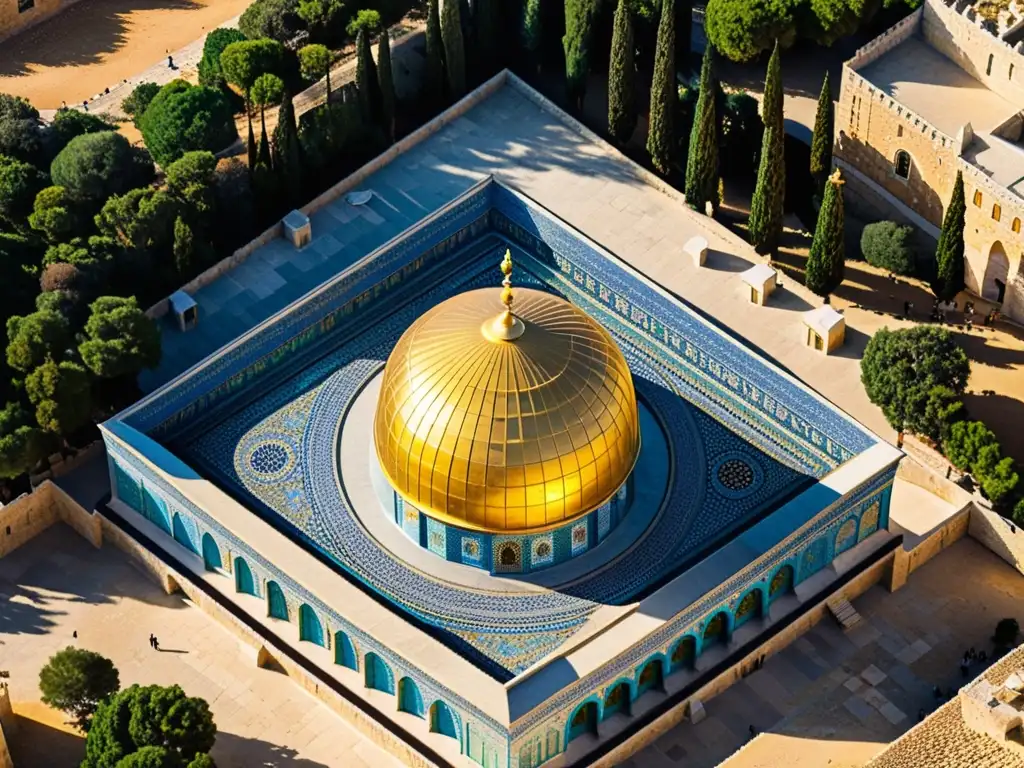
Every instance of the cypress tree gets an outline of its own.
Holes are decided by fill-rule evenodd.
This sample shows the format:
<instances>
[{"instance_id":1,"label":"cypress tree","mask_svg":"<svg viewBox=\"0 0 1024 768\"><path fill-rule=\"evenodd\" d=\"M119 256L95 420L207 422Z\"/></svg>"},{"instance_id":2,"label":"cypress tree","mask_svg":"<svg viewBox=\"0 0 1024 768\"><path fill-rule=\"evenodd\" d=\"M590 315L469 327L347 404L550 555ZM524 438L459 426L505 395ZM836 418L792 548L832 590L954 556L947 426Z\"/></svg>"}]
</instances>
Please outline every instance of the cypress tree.
<instances>
[{"instance_id":1,"label":"cypress tree","mask_svg":"<svg viewBox=\"0 0 1024 768\"><path fill-rule=\"evenodd\" d=\"M272 168L272 162L271 153L266 131L265 117L261 109L261 133L257 155L257 165L262 164L268 168Z\"/></svg>"},{"instance_id":2,"label":"cypress tree","mask_svg":"<svg viewBox=\"0 0 1024 768\"><path fill-rule=\"evenodd\" d=\"M937 299L944 301L952 300L964 287L964 237L966 206L962 173L958 172L950 202L946 209L936 251L936 276L932 283L932 290Z\"/></svg>"},{"instance_id":3,"label":"cypress tree","mask_svg":"<svg viewBox=\"0 0 1024 768\"><path fill-rule=\"evenodd\" d=\"M376 125L381 125L382 97L376 66L374 62L370 45L369 34L365 26L359 29L356 42L357 54L356 83L359 99L364 121L369 124Z\"/></svg>"},{"instance_id":4,"label":"cypress tree","mask_svg":"<svg viewBox=\"0 0 1024 768\"><path fill-rule=\"evenodd\" d=\"M444 66L444 54L439 12L438 0L428 0L428 15L426 29L426 75L425 79L426 91L432 107L439 108L444 102L445 77Z\"/></svg>"},{"instance_id":5,"label":"cypress tree","mask_svg":"<svg viewBox=\"0 0 1024 768\"><path fill-rule=\"evenodd\" d=\"M635 92L635 56L634 33L632 14L628 0L619 0L615 11L608 85L608 120L609 132L618 142L625 144L631 138L637 119Z\"/></svg>"},{"instance_id":6,"label":"cypress tree","mask_svg":"<svg viewBox=\"0 0 1024 768\"><path fill-rule=\"evenodd\" d=\"M538 73L540 70L541 62L542 26L541 0L525 0L523 16L521 26L521 34L522 44L528 60Z\"/></svg>"},{"instance_id":7,"label":"cypress tree","mask_svg":"<svg viewBox=\"0 0 1024 768\"><path fill-rule=\"evenodd\" d=\"M844 206L842 186L845 182L840 177L838 168L832 175L828 177L809 256L806 265L805 284L811 291L820 296L828 303L828 296L843 282L845 267L844 227Z\"/></svg>"},{"instance_id":8,"label":"cypress tree","mask_svg":"<svg viewBox=\"0 0 1024 768\"><path fill-rule=\"evenodd\" d=\"M678 97L675 76L675 21L674 0L662 0L662 11L658 29L653 79L651 89L650 116L648 129L647 148L655 169L663 175L669 174L672 158L672 150L675 144L674 119Z\"/></svg>"},{"instance_id":9,"label":"cypress tree","mask_svg":"<svg viewBox=\"0 0 1024 768\"><path fill-rule=\"evenodd\" d=\"M461 99L466 93L467 88L466 61L466 53L459 0L446 0L443 7L441 23L441 33L444 47L445 65L447 74L448 96L454 101Z\"/></svg>"},{"instance_id":10,"label":"cypress tree","mask_svg":"<svg viewBox=\"0 0 1024 768\"><path fill-rule=\"evenodd\" d=\"M499 70L500 54L503 49L500 38L499 0L475 0L473 18L475 29L475 44L478 55L478 65L482 80L486 80Z\"/></svg>"},{"instance_id":11,"label":"cypress tree","mask_svg":"<svg viewBox=\"0 0 1024 768\"><path fill-rule=\"evenodd\" d=\"M290 92L286 91L279 111L278 124L274 131L274 168L281 180L289 205L296 206L303 203L303 177L302 158L292 97Z\"/></svg>"},{"instance_id":12,"label":"cypress tree","mask_svg":"<svg viewBox=\"0 0 1024 768\"><path fill-rule=\"evenodd\" d=\"M768 65L762 111L762 117L765 127L756 186L752 200L748 229L748 236L756 251L762 255L775 254L783 229L785 189L784 129L781 72L779 47L777 42Z\"/></svg>"},{"instance_id":13,"label":"cypress tree","mask_svg":"<svg viewBox=\"0 0 1024 768\"><path fill-rule=\"evenodd\" d=\"M719 120L717 111L718 89L717 79L713 73L713 46L709 45L705 47L700 80L700 91L695 111L695 117L691 130L686 171L685 196L688 204L697 211L705 214L707 202L712 202L713 208L718 207L718 185L719 179L718 128Z\"/></svg>"},{"instance_id":14,"label":"cypress tree","mask_svg":"<svg viewBox=\"0 0 1024 768\"><path fill-rule=\"evenodd\" d=\"M174 228L173 253L178 276L183 278L190 274L193 266L194 246L192 230L180 215L175 221Z\"/></svg>"},{"instance_id":15,"label":"cypress tree","mask_svg":"<svg viewBox=\"0 0 1024 768\"><path fill-rule=\"evenodd\" d=\"M384 29L380 36L378 47L378 59L377 63L379 86L381 94L381 111L382 125L386 137L389 143L393 143L395 138L396 97L393 80L391 50L388 30Z\"/></svg>"},{"instance_id":16,"label":"cypress tree","mask_svg":"<svg viewBox=\"0 0 1024 768\"><path fill-rule=\"evenodd\" d=\"M589 47L592 41L594 20L596 13L597 0L565 0L565 15L566 31L562 41L565 56L566 88L567 97L570 103L577 112L582 111L586 88L586 82L589 71Z\"/></svg>"},{"instance_id":17,"label":"cypress tree","mask_svg":"<svg viewBox=\"0 0 1024 768\"><path fill-rule=\"evenodd\" d=\"M823 196L825 183L831 172L834 123L834 108L830 90L829 75L826 71L818 102L811 147L810 171L818 186L819 195Z\"/></svg>"},{"instance_id":18,"label":"cypress tree","mask_svg":"<svg viewBox=\"0 0 1024 768\"><path fill-rule=\"evenodd\" d=\"M676 0L676 27L675 31L676 37L676 65L683 67L686 71L690 70L691 39L692 33L692 0Z\"/></svg>"},{"instance_id":19,"label":"cypress tree","mask_svg":"<svg viewBox=\"0 0 1024 768\"><path fill-rule=\"evenodd\" d=\"M247 106L248 127L247 150L247 154L248 168L251 175L257 162L258 155L258 151L253 128L251 112Z\"/></svg>"}]
</instances>

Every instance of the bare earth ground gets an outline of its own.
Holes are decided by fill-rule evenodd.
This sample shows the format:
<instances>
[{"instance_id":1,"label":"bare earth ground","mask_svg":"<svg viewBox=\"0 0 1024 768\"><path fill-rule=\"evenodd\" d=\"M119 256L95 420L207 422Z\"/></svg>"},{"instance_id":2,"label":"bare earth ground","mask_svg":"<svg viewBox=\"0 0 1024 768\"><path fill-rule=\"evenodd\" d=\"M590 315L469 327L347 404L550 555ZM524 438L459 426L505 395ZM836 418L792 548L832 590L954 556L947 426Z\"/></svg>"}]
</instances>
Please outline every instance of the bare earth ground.
<instances>
[{"instance_id":1,"label":"bare earth ground","mask_svg":"<svg viewBox=\"0 0 1024 768\"><path fill-rule=\"evenodd\" d=\"M251 0L82 0L56 17L0 44L0 91L26 97L39 109L55 109L63 102L78 103L137 74L240 13L250 4Z\"/></svg>"},{"instance_id":2,"label":"bare earth ground","mask_svg":"<svg viewBox=\"0 0 1024 768\"><path fill-rule=\"evenodd\" d=\"M0 665L10 673L9 690L18 721L18 733L8 738L15 765L26 768L74 768L84 756L84 741L79 733L64 725L62 715L39 702L38 672L54 652L71 644L94 650L112 659L118 669L122 687L136 684L180 684L188 695L201 696L209 702L219 732L212 754L219 768L254 768L258 766L291 766L301 768L397 768L400 764L282 673L256 668L253 651L244 652L236 639L179 595L167 596L119 550L109 546L98 550L60 523L0 561ZM146 639L152 631L160 640L160 651L151 650Z\"/></svg>"},{"instance_id":3,"label":"bare earth ground","mask_svg":"<svg viewBox=\"0 0 1024 768\"><path fill-rule=\"evenodd\" d=\"M1000 618L1020 615L1024 577L978 543L965 538L913 573L906 586L893 594L877 585L852 602L864 621L847 634L828 617L780 653L767 659L762 668L704 704L708 718L696 725L684 721L624 763L623 768L710 768L721 763L723 768L848 768L864 765L887 744L918 722L919 711L930 712L936 705L932 686L955 691L965 682L957 665L968 647L992 653L989 637ZM983 672L982 664L971 665L970 679ZM761 735L749 742L748 726L753 725Z\"/></svg>"}]
</instances>

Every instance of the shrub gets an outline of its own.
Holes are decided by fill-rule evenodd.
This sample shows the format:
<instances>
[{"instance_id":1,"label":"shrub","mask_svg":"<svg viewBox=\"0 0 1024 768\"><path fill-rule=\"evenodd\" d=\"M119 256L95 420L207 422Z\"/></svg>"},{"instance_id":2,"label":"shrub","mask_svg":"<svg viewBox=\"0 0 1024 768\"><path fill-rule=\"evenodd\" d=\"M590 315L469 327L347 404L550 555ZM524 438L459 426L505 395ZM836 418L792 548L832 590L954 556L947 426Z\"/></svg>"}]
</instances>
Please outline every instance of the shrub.
<instances>
[{"instance_id":1,"label":"shrub","mask_svg":"<svg viewBox=\"0 0 1024 768\"><path fill-rule=\"evenodd\" d=\"M945 386L939 385L932 388L928 393L923 417L917 426L919 432L937 443L944 442L947 438L952 425L964 418L964 407L959 395L951 389Z\"/></svg>"},{"instance_id":2,"label":"shrub","mask_svg":"<svg viewBox=\"0 0 1024 768\"><path fill-rule=\"evenodd\" d=\"M13 369L25 373L43 364L47 359L57 361L63 359L72 340L71 330L65 318L58 314L44 311L38 311L25 316L16 315L9 317L6 324L8 343L6 352L8 365Z\"/></svg>"},{"instance_id":3,"label":"shrub","mask_svg":"<svg viewBox=\"0 0 1024 768\"><path fill-rule=\"evenodd\" d=\"M794 0L709 0L706 7L705 27L708 40L721 54L734 61L745 62L772 48L776 39L783 48L791 47L796 38L796 27L795 12L799 3Z\"/></svg>"},{"instance_id":4,"label":"shrub","mask_svg":"<svg viewBox=\"0 0 1024 768\"><path fill-rule=\"evenodd\" d=\"M913 228L890 221L881 221L869 224L864 228L860 243L862 255L869 264L902 275L913 275L915 268L915 252L912 244L914 233Z\"/></svg>"},{"instance_id":5,"label":"shrub","mask_svg":"<svg viewBox=\"0 0 1024 768\"><path fill-rule=\"evenodd\" d=\"M986 447L998 445L995 435L985 424L979 421L962 421L952 425L949 430L949 434L943 445L946 456L952 464L962 471L972 472L980 457L981 450Z\"/></svg>"},{"instance_id":6,"label":"shrub","mask_svg":"<svg viewBox=\"0 0 1024 768\"><path fill-rule=\"evenodd\" d=\"M154 368L160 360L160 334L155 322L144 314L134 298L107 297L98 298L91 306L91 315L85 327L86 340L78 347L82 360L93 373L102 378L111 378L138 373L143 368Z\"/></svg>"},{"instance_id":7,"label":"shrub","mask_svg":"<svg viewBox=\"0 0 1024 768\"><path fill-rule=\"evenodd\" d=\"M205 86L213 88L223 88L225 80L221 66L220 56L229 44L246 40L245 34L238 29L228 28L218 28L209 33L204 41L203 54L198 67L199 84Z\"/></svg>"},{"instance_id":8,"label":"shrub","mask_svg":"<svg viewBox=\"0 0 1024 768\"><path fill-rule=\"evenodd\" d=\"M998 444L987 446L981 449L973 472L979 481L982 492L993 504L998 505L1016 488L1019 478L1014 466L1013 460L1009 457L1002 457Z\"/></svg>"},{"instance_id":9,"label":"shrub","mask_svg":"<svg viewBox=\"0 0 1024 768\"><path fill-rule=\"evenodd\" d=\"M24 229L26 218L32 210L36 196L45 185L45 177L33 165L11 157L0 155L0 219L6 222L10 228Z\"/></svg>"},{"instance_id":10,"label":"shrub","mask_svg":"<svg viewBox=\"0 0 1024 768\"><path fill-rule=\"evenodd\" d=\"M1012 520L1019 525L1024 526L1024 498L1020 498L1016 503L1012 512Z\"/></svg>"},{"instance_id":11,"label":"shrub","mask_svg":"<svg viewBox=\"0 0 1024 768\"><path fill-rule=\"evenodd\" d=\"M223 74L227 81L236 86L247 94L256 80L260 75L269 73L276 74L282 70L284 57L284 47L278 42L268 39L258 39L232 43L225 48L221 55L220 60Z\"/></svg>"},{"instance_id":12,"label":"shrub","mask_svg":"<svg viewBox=\"0 0 1024 768\"><path fill-rule=\"evenodd\" d=\"M1014 645L1018 636L1020 631L1018 621L1013 618L1004 618L997 623L992 640L996 646L1004 649Z\"/></svg>"},{"instance_id":13,"label":"shrub","mask_svg":"<svg viewBox=\"0 0 1024 768\"><path fill-rule=\"evenodd\" d=\"M301 21L297 14L299 0L256 0L243 12L239 20L239 28L245 36L254 41L261 38L268 38L284 43L293 37L301 27Z\"/></svg>"},{"instance_id":14,"label":"shrub","mask_svg":"<svg viewBox=\"0 0 1024 768\"><path fill-rule=\"evenodd\" d=\"M346 26L346 31L349 36L355 37L361 29L366 29L371 34L381 29L382 23L380 13L374 10L359 10Z\"/></svg>"},{"instance_id":15,"label":"shrub","mask_svg":"<svg viewBox=\"0 0 1024 768\"><path fill-rule=\"evenodd\" d=\"M0 412L0 477L14 478L28 471L46 455L51 441L43 431L35 427L28 412L18 403L9 403Z\"/></svg>"},{"instance_id":16,"label":"shrub","mask_svg":"<svg viewBox=\"0 0 1024 768\"><path fill-rule=\"evenodd\" d=\"M76 137L57 155L51 166L51 178L54 184L65 188L72 199L85 204L87 208L98 209L107 198L150 183L154 176L154 167L147 152L132 147L126 138L117 132L105 131Z\"/></svg>"},{"instance_id":17,"label":"shrub","mask_svg":"<svg viewBox=\"0 0 1024 768\"><path fill-rule=\"evenodd\" d=\"M73 109L62 109L57 111L56 115L50 127L50 137L51 145L50 150L54 155L62 149L75 137L89 133L117 130L115 125L96 115Z\"/></svg>"},{"instance_id":18,"label":"shrub","mask_svg":"<svg viewBox=\"0 0 1024 768\"><path fill-rule=\"evenodd\" d=\"M144 114L149 105L162 88L157 83L145 82L135 87L130 95L122 101L122 110L131 117L136 128L141 128L141 121Z\"/></svg>"},{"instance_id":19,"label":"shrub","mask_svg":"<svg viewBox=\"0 0 1024 768\"><path fill-rule=\"evenodd\" d=\"M30 373L25 380L25 390L31 402L36 408L36 419L39 426L51 433L67 437L90 421L92 406L89 375L81 365L68 361L57 363L48 361Z\"/></svg>"},{"instance_id":20,"label":"shrub","mask_svg":"<svg viewBox=\"0 0 1024 768\"><path fill-rule=\"evenodd\" d=\"M32 228L40 232L51 242L57 242L72 236L81 224L80 220L74 210L72 201L66 190L59 186L51 186L43 189L37 194L33 204L33 211L29 216L29 223Z\"/></svg>"},{"instance_id":21,"label":"shrub","mask_svg":"<svg viewBox=\"0 0 1024 768\"><path fill-rule=\"evenodd\" d=\"M42 147L42 134L40 130L40 119L38 111L24 98L0 93L0 154L11 156L29 162L36 160Z\"/></svg>"},{"instance_id":22,"label":"shrub","mask_svg":"<svg viewBox=\"0 0 1024 768\"><path fill-rule=\"evenodd\" d=\"M227 147L238 137L230 105L222 93L217 90L203 86L193 86L182 80L175 80L161 88L144 113L141 123L141 129L146 145L156 162L165 167L187 151L198 150L218 151Z\"/></svg>"}]
</instances>

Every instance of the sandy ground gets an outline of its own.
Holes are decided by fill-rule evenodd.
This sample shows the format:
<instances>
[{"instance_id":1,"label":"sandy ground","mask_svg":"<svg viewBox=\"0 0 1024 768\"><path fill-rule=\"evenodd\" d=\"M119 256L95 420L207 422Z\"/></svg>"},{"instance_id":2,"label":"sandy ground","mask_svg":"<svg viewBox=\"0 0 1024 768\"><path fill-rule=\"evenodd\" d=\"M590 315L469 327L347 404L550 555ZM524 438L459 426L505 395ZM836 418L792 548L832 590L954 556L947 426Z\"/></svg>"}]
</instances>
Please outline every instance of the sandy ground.
<instances>
[{"instance_id":1,"label":"sandy ground","mask_svg":"<svg viewBox=\"0 0 1024 768\"><path fill-rule=\"evenodd\" d=\"M155 64L169 52L175 51L239 14L250 4L251 0L82 0L58 16L4 42L0 48L0 91L26 97L39 109L57 108L63 100L70 104L87 99Z\"/></svg>"}]
</instances>

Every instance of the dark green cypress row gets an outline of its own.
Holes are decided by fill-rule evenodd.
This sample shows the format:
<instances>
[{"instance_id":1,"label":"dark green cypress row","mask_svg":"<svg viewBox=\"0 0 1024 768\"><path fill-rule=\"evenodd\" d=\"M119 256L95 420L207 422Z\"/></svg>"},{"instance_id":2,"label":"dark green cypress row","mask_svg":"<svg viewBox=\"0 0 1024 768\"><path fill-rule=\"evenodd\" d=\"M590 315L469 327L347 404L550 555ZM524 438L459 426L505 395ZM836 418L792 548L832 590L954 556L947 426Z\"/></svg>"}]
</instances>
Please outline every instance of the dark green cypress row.
<instances>
[{"instance_id":1,"label":"dark green cypress row","mask_svg":"<svg viewBox=\"0 0 1024 768\"><path fill-rule=\"evenodd\" d=\"M500 35L499 0L475 0L473 18L475 30L475 42L478 53L479 74L482 80L488 79L498 71L503 50Z\"/></svg>"},{"instance_id":2,"label":"dark green cypress row","mask_svg":"<svg viewBox=\"0 0 1024 768\"><path fill-rule=\"evenodd\" d=\"M762 119L765 126L756 186L752 200L748 229L748 236L756 251L762 255L774 254L780 241L783 229L785 190L785 174L783 106L783 96L779 47L776 42L767 70L764 100L762 106Z\"/></svg>"},{"instance_id":3,"label":"dark green cypress row","mask_svg":"<svg viewBox=\"0 0 1024 768\"><path fill-rule=\"evenodd\" d=\"M441 31L444 48L448 90L449 97L454 101L461 99L467 92L466 53L459 0L451 0L445 2L442 10Z\"/></svg>"},{"instance_id":4,"label":"dark green cypress row","mask_svg":"<svg viewBox=\"0 0 1024 768\"><path fill-rule=\"evenodd\" d=\"M944 301L952 300L964 287L964 237L966 206L962 173L958 172L950 202L946 209L936 251L936 276L931 285L935 297Z\"/></svg>"},{"instance_id":5,"label":"dark green cypress row","mask_svg":"<svg viewBox=\"0 0 1024 768\"><path fill-rule=\"evenodd\" d=\"M528 60L534 69L539 72L541 64L542 25L541 0L524 0L523 16L521 26L521 34L522 44Z\"/></svg>"},{"instance_id":6,"label":"dark green cypress row","mask_svg":"<svg viewBox=\"0 0 1024 768\"><path fill-rule=\"evenodd\" d=\"M258 151L253 128L251 112L247 104L248 129L247 148L247 152L248 168L251 175L258 160Z\"/></svg>"},{"instance_id":7,"label":"dark green cypress row","mask_svg":"<svg viewBox=\"0 0 1024 768\"><path fill-rule=\"evenodd\" d=\"M653 79L651 89L650 116L647 141L647 148L653 165L660 174L667 175L671 169L672 153L675 143L674 118L678 96L675 77L675 0L662 0L662 11L658 28Z\"/></svg>"},{"instance_id":8,"label":"dark green cypress row","mask_svg":"<svg viewBox=\"0 0 1024 768\"><path fill-rule=\"evenodd\" d=\"M566 31L562 41L565 57L567 99L577 112L581 112L585 95L589 65L589 47L592 41L594 20L596 13L597 0L565 0L565 11Z\"/></svg>"},{"instance_id":9,"label":"dark green cypress row","mask_svg":"<svg viewBox=\"0 0 1024 768\"><path fill-rule=\"evenodd\" d=\"M625 144L633 134L637 120L635 89L635 53L633 21L629 0L619 0L615 11L608 88L608 125L610 134L620 143Z\"/></svg>"},{"instance_id":10,"label":"dark green cypress row","mask_svg":"<svg viewBox=\"0 0 1024 768\"><path fill-rule=\"evenodd\" d=\"M432 107L439 108L444 104L445 81L443 41L441 31L438 0L428 0L428 15L426 29L426 64L425 79L426 91Z\"/></svg>"},{"instance_id":11,"label":"dark green cypress row","mask_svg":"<svg viewBox=\"0 0 1024 768\"><path fill-rule=\"evenodd\" d=\"M380 35L378 47L378 59L377 63L379 87L381 94L381 124L389 144L395 141L395 133L396 100L392 70L392 62L389 33L385 28Z\"/></svg>"},{"instance_id":12,"label":"dark green cypress row","mask_svg":"<svg viewBox=\"0 0 1024 768\"><path fill-rule=\"evenodd\" d=\"M273 168L269 141L267 136L265 120L265 109L261 105L261 133L257 157L257 164L261 164L269 168Z\"/></svg>"},{"instance_id":13,"label":"dark green cypress row","mask_svg":"<svg viewBox=\"0 0 1024 768\"><path fill-rule=\"evenodd\" d=\"M274 131L275 170L282 182L289 206L299 206L304 202L303 163L293 102L290 92L285 91L278 117L278 124Z\"/></svg>"},{"instance_id":14,"label":"dark green cypress row","mask_svg":"<svg viewBox=\"0 0 1024 768\"><path fill-rule=\"evenodd\" d=\"M805 281L806 287L816 294L826 299L826 304L830 295L843 282L845 269L845 258L843 182L838 169L827 180L826 185L809 256L806 264Z\"/></svg>"},{"instance_id":15,"label":"dark green cypress row","mask_svg":"<svg viewBox=\"0 0 1024 768\"><path fill-rule=\"evenodd\" d=\"M701 72L699 94L689 141L689 149L686 170L685 195L688 204L701 213L706 213L706 203L711 202L717 208L719 173L718 132L719 119L717 109L718 94L717 79L713 73L713 46L708 45L705 50Z\"/></svg>"},{"instance_id":16,"label":"dark green cypress row","mask_svg":"<svg viewBox=\"0 0 1024 768\"><path fill-rule=\"evenodd\" d=\"M830 90L829 75L826 71L818 101L811 147L810 170L812 176L818 185L818 193L823 197L825 183L831 173L834 123L834 108Z\"/></svg>"},{"instance_id":17,"label":"dark green cypress row","mask_svg":"<svg viewBox=\"0 0 1024 768\"><path fill-rule=\"evenodd\" d=\"M368 31L365 26L359 29L356 42L357 56L356 83L360 105L364 121L369 124L376 125L381 125L382 97L375 63L373 59Z\"/></svg>"}]
</instances>

